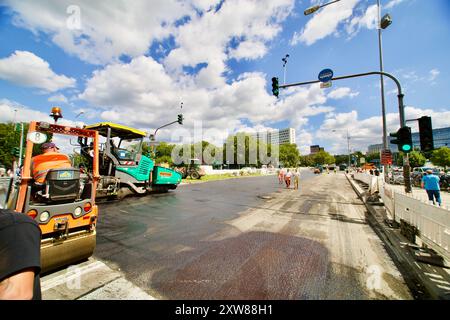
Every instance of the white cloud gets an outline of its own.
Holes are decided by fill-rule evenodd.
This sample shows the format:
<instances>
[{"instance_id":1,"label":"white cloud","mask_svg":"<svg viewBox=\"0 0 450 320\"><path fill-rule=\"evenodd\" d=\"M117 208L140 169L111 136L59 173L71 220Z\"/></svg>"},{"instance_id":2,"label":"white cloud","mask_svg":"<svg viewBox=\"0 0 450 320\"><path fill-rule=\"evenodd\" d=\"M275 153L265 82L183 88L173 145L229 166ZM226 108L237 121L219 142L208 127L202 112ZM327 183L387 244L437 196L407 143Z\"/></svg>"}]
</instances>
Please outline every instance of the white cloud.
<instances>
[{"instance_id":1,"label":"white cloud","mask_svg":"<svg viewBox=\"0 0 450 320\"><path fill-rule=\"evenodd\" d=\"M391 9L396 6L405 1L406 0L391 0L391 1L387 3L384 7L386 9Z\"/></svg>"},{"instance_id":2,"label":"white cloud","mask_svg":"<svg viewBox=\"0 0 450 320\"><path fill-rule=\"evenodd\" d=\"M32 30L37 36L41 31L51 36L52 41L69 53L76 55L81 59L96 64L104 64L118 61L121 55L126 55L132 58L145 54L154 41L162 41L173 35L177 48L170 53L168 62L171 67L186 65L194 66L203 62L211 63L212 57L219 57L223 60L227 58L224 49L233 38L244 44L232 52L232 57L251 59L261 57L266 51L265 42L273 38L281 29L280 22L284 20L293 8L295 0L281 0L277 1L265 0L258 1L230 0L226 2L198 0L185 1L167 0L136 0L131 2L123 0L111 2L94 2L86 0L79 0L75 4L69 0L50 0L42 3L30 0L17 1L6 0L6 4L10 6L14 13L15 25ZM213 8L220 4L220 10ZM257 48L250 48L253 44ZM76 11L71 11L74 6Z\"/></svg>"},{"instance_id":3,"label":"white cloud","mask_svg":"<svg viewBox=\"0 0 450 320\"><path fill-rule=\"evenodd\" d=\"M53 95L48 98L49 103L50 102L63 103L68 103L68 99L62 94L56 94L58 95Z\"/></svg>"},{"instance_id":4,"label":"white cloud","mask_svg":"<svg viewBox=\"0 0 450 320\"><path fill-rule=\"evenodd\" d=\"M378 8L376 4L368 7L363 15L353 17L350 22L346 27L346 30L350 38L355 36L359 32L361 28L376 29L378 25Z\"/></svg>"},{"instance_id":5,"label":"white cloud","mask_svg":"<svg viewBox=\"0 0 450 320\"><path fill-rule=\"evenodd\" d=\"M205 1L197 1L183 2L172 0L135 0L131 2L123 0L105 2L99 1L80 0L75 2L70 0L50 0L45 2L29 0L16 1L12 0L6 0L6 4L10 6L15 13L15 24L33 31L37 34L41 32L49 34L53 42L69 53L76 55L81 59L92 63L99 64L115 61L123 54L133 57L146 53L153 40L165 38L173 29L175 22L185 16L194 13L193 6L197 5L203 8L210 7ZM71 11L73 5L80 10Z\"/></svg>"},{"instance_id":6,"label":"white cloud","mask_svg":"<svg viewBox=\"0 0 450 320\"><path fill-rule=\"evenodd\" d=\"M310 147L313 143L313 134L309 132L304 129L300 130L296 130L296 143L300 152L300 154L305 155L309 154L310 152Z\"/></svg>"},{"instance_id":7,"label":"white cloud","mask_svg":"<svg viewBox=\"0 0 450 320\"><path fill-rule=\"evenodd\" d=\"M395 71L395 74L397 74L401 75L401 77L410 82L425 82L429 83L430 82L433 84L435 80L436 80L440 73L440 72L437 68L433 68L426 74L419 74L414 70L408 70L400 69Z\"/></svg>"},{"instance_id":8,"label":"white cloud","mask_svg":"<svg viewBox=\"0 0 450 320\"><path fill-rule=\"evenodd\" d=\"M171 70L179 70L183 66L195 66L200 63L207 63L209 67L216 68L215 72L219 76L226 71L224 63L220 69L218 60L223 62L230 58L243 59L252 59L259 58L266 53L265 43L275 37L281 30L281 23L292 11L294 4L294 0L287 0L273 1L269 0L253 1L230 0L224 2L218 11L209 11L200 16L193 16L192 21L178 28L175 33L175 41L178 47L170 52L164 63ZM231 47L231 41L241 43L235 48Z\"/></svg>"},{"instance_id":9,"label":"white cloud","mask_svg":"<svg viewBox=\"0 0 450 320\"><path fill-rule=\"evenodd\" d=\"M95 72L86 83L86 89L78 97L98 109L103 119L151 129L173 121L178 113L183 113L185 117L184 127L192 131L195 121L203 121L204 129L213 129L233 131L245 127L244 122L249 121L255 126L261 125L270 127L271 124L288 119L292 127L299 128L307 124L309 117L335 110L331 107L322 105L328 100L318 85L308 87L290 89L282 92L278 101L266 91L267 82L265 75L260 73L242 73L233 83L227 83L223 80L217 87L198 86L198 75L185 75L180 78L176 78L165 70L163 66L150 57L143 57L134 58L130 63L113 64ZM160 136L169 137L171 129L162 130ZM184 109L178 109L182 100Z\"/></svg>"},{"instance_id":10,"label":"white cloud","mask_svg":"<svg viewBox=\"0 0 450 320\"><path fill-rule=\"evenodd\" d=\"M2 99L0 102L0 122L23 122L40 121L53 122L52 118L50 118L48 113L43 112L10 100L6 99ZM74 127L77 123L69 119L63 118L58 120L58 124L69 125Z\"/></svg>"},{"instance_id":11,"label":"white cloud","mask_svg":"<svg viewBox=\"0 0 450 320\"><path fill-rule=\"evenodd\" d=\"M432 69L431 71L430 69L429 75L429 79L427 80L432 81L433 81L437 78L440 73L441 72L437 69Z\"/></svg>"},{"instance_id":12,"label":"white cloud","mask_svg":"<svg viewBox=\"0 0 450 320\"><path fill-rule=\"evenodd\" d=\"M266 46L262 42L254 41L245 41L240 43L238 47L235 49L231 50L230 55L231 58L235 58L236 60L245 59L253 59L262 57L266 54L267 50Z\"/></svg>"},{"instance_id":13,"label":"white cloud","mask_svg":"<svg viewBox=\"0 0 450 320\"><path fill-rule=\"evenodd\" d=\"M359 0L347 0L345 1L341 1L329 6L323 8L311 18L300 32L296 32L291 40L291 45L295 45L300 42L309 46L317 41L335 33L339 25L347 20L352 15L353 11Z\"/></svg>"},{"instance_id":14,"label":"white cloud","mask_svg":"<svg viewBox=\"0 0 450 320\"><path fill-rule=\"evenodd\" d=\"M341 113L331 114L323 123L317 132L315 137L327 142L332 146L329 151L336 154L347 154L347 129L350 137L350 148L355 151L359 150L366 153L368 145L382 143L382 116L375 116L364 119L359 119L357 110L346 113ZM448 127L450 122L450 111L445 110L439 111L409 106L405 108L405 119L415 119L427 115L432 117L433 128ZM386 113L387 131L388 133L397 131L400 126L398 113ZM413 133L418 131L417 124L412 123L408 123L412 128Z\"/></svg>"},{"instance_id":15,"label":"white cloud","mask_svg":"<svg viewBox=\"0 0 450 320\"><path fill-rule=\"evenodd\" d=\"M346 87L341 87L332 91L328 94L328 98L335 99L349 98L353 98L359 95L359 92L352 92L350 88Z\"/></svg>"},{"instance_id":16,"label":"white cloud","mask_svg":"<svg viewBox=\"0 0 450 320\"><path fill-rule=\"evenodd\" d=\"M0 59L0 78L18 85L43 89L44 91L51 92L57 91L65 88L74 87L76 83L75 79L54 73L47 62L41 58L30 52L17 50L7 58Z\"/></svg>"}]
</instances>

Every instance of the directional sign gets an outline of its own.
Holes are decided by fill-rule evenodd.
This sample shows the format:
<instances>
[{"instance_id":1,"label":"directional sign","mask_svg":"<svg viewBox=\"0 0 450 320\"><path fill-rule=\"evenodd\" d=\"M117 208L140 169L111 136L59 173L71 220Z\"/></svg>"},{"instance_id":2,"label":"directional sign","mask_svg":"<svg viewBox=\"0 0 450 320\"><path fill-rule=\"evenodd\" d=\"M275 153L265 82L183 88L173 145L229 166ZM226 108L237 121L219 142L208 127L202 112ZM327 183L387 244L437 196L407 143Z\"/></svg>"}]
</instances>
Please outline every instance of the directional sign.
<instances>
[{"instance_id":1,"label":"directional sign","mask_svg":"<svg viewBox=\"0 0 450 320\"><path fill-rule=\"evenodd\" d=\"M330 88L332 85L332 81L327 81L329 82L321 82L320 84L320 88Z\"/></svg>"},{"instance_id":2,"label":"directional sign","mask_svg":"<svg viewBox=\"0 0 450 320\"><path fill-rule=\"evenodd\" d=\"M324 82L329 82L333 77L333 71L330 69L325 69L321 71L318 76L319 81Z\"/></svg>"}]
</instances>

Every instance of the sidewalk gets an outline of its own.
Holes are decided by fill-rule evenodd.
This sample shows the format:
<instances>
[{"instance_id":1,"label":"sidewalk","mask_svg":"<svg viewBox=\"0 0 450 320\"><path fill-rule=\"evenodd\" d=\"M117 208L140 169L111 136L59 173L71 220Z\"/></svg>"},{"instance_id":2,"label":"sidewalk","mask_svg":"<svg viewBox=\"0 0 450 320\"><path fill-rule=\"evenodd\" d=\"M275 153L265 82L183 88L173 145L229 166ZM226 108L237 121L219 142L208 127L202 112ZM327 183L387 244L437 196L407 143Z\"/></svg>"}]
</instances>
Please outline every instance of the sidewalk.
<instances>
[{"instance_id":1,"label":"sidewalk","mask_svg":"<svg viewBox=\"0 0 450 320\"><path fill-rule=\"evenodd\" d=\"M386 249L398 267L408 285L413 292L416 299L433 299L450 300L450 269L425 262L427 257L432 262L430 255L416 245L410 242L400 233L400 229L390 227L385 223L387 217L385 207L370 204L367 200L368 195L363 186L346 174L348 180L357 194L363 201L369 213L367 219L375 231L385 244ZM414 196L420 196L420 193L425 193L425 198L427 197L425 191L418 188L414 188ZM400 191L404 190L404 186L400 185L395 186L391 185Z\"/></svg>"}]
</instances>

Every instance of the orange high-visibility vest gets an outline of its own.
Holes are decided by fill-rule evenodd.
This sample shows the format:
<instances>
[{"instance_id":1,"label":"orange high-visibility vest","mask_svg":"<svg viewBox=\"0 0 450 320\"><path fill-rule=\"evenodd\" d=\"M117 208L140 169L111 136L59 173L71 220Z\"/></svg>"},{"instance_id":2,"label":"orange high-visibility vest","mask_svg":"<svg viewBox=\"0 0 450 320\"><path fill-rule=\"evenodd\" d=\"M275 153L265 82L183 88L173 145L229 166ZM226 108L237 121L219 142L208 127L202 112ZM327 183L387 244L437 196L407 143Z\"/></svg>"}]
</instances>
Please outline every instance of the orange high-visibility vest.
<instances>
[{"instance_id":1,"label":"orange high-visibility vest","mask_svg":"<svg viewBox=\"0 0 450 320\"><path fill-rule=\"evenodd\" d=\"M44 183L47 172L51 169L66 168L72 167L70 159L67 155L56 152L50 152L33 157L32 160L31 166L33 177L36 183Z\"/></svg>"}]
</instances>

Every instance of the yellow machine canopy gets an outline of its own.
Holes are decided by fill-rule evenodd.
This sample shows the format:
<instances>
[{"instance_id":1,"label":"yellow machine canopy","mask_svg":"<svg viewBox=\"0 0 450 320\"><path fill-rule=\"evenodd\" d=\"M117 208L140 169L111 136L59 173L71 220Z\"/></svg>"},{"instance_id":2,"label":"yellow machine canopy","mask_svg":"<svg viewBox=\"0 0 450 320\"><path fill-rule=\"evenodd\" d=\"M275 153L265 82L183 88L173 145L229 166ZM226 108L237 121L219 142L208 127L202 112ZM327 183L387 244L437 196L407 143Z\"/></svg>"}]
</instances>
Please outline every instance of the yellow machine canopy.
<instances>
[{"instance_id":1,"label":"yellow machine canopy","mask_svg":"<svg viewBox=\"0 0 450 320\"><path fill-rule=\"evenodd\" d=\"M111 138L118 137L126 140L131 139L141 138L146 136L146 132L126 126L109 122L102 122L86 126L85 128L98 131L101 136L107 137L108 128L111 128Z\"/></svg>"}]
</instances>

